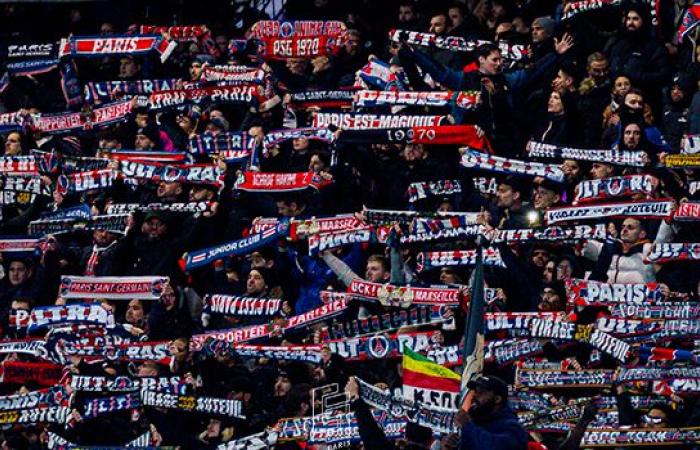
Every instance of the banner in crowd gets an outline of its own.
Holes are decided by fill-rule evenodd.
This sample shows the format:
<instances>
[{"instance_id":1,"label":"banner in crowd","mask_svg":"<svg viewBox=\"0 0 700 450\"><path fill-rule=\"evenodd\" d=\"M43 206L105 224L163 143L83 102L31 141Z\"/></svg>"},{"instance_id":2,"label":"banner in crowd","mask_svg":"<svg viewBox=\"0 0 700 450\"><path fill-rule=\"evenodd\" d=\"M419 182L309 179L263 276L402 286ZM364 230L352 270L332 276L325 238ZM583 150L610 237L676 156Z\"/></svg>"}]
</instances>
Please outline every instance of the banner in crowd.
<instances>
[{"instance_id":1,"label":"banner in crowd","mask_svg":"<svg viewBox=\"0 0 700 450\"><path fill-rule=\"evenodd\" d=\"M578 149L558 146L539 142L529 141L526 146L526 150L531 158L541 158L572 159L581 161L600 162L608 164L638 167L643 167L649 163L647 154L643 151L600 150L594 149Z\"/></svg>"},{"instance_id":2,"label":"banner in crowd","mask_svg":"<svg viewBox=\"0 0 700 450\"><path fill-rule=\"evenodd\" d=\"M59 296L68 299L94 299L127 300L137 299L144 300L159 300L162 296L165 288L169 283L169 277L146 276L136 277L95 277L73 276L63 276L59 290Z\"/></svg>"},{"instance_id":3,"label":"banner in crowd","mask_svg":"<svg viewBox=\"0 0 700 450\"><path fill-rule=\"evenodd\" d=\"M326 128L332 125L340 129L361 130L402 128L419 127L436 127L447 122L447 117L439 115L405 115L383 114L379 115L375 114L351 113L313 113L312 127L317 128Z\"/></svg>"},{"instance_id":4,"label":"banner in crowd","mask_svg":"<svg viewBox=\"0 0 700 450\"><path fill-rule=\"evenodd\" d=\"M629 217L655 219L670 219L672 215L674 206L673 201L663 200L656 201L642 201L613 203L602 205L592 205L555 207L547 209L545 213L545 222L549 224L566 221L624 217Z\"/></svg>"},{"instance_id":5,"label":"banner in crowd","mask_svg":"<svg viewBox=\"0 0 700 450\"><path fill-rule=\"evenodd\" d=\"M390 105L421 106L425 106L444 107L454 105L460 108L470 110L475 109L480 102L480 93L477 91L444 91L426 92L408 91L389 91L361 90L356 93L355 107L363 107L367 108Z\"/></svg>"},{"instance_id":6,"label":"banner in crowd","mask_svg":"<svg viewBox=\"0 0 700 450\"><path fill-rule=\"evenodd\" d=\"M448 369L409 349L404 349L402 363L402 390L404 398L424 405L453 410L458 408L458 400L460 389L460 375Z\"/></svg>"},{"instance_id":7,"label":"banner in crowd","mask_svg":"<svg viewBox=\"0 0 700 450\"><path fill-rule=\"evenodd\" d=\"M162 377L145 377L131 378L123 376L111 378L103 376L96 376L72 374L69 379L68 384L73 391L96 392L126 392L144 390L171 391L184 394L187 385L180 376Z\"/></svg>"},{"instance_id":8,"label":"banner in crowd","mask_svg":"<svg viewBox=\"0 0 700 450\"><path fill-rule=\"evenodd\" d=\"M622 304L647 304L666 300L658 283L634 284L612 283L613 284L590 280L574 279L567 279L565 283L569 303L579 306L610 306Z\"/></svg>"},{"instance_id":9,"label":"banner in crowd","mask_svg":"<svg viewBox=\"0 0 700 450\"><path fill-rule=\"evenodd\" d=\"M290 93L290 105L294 108L309 108L313 107L326 108L351 108L354 94L358 91L349 89L344 90L340 89L331 91L327 90L294 92Z\"/></svg>"},{"instance_id":10,"label":"banner in crowd","mask_svg":"<svg viewBox=\"0 0 700 450\"><path fill-rule=\"evenodd\" d=\"M348 361L362 361L372 359L384 359L401 357L403 350L407 347L415 352L424 352L433 346L437 347L435 340L440 336L440 331L433 331L429 332L422 332L387 334L379 334L346 339L332 340L325 343L330 349L334 353L338 354Z\"/></svg>"},{"instance_id":11,"label":"banner in crowd","mask_svg":"<svg viewBox=\"0 0 700 450\"><path fill-rule=\"evenodd\" d=\"M77 232L82 232L98 230L104 230L115 233L125 234L128 223L129 214L115 214L111 215L94 216L87 219L77 217L55 220L40 219L29 223L28 234L37 236L56 235L64 233Z\"/></svg>"},{"instance_id":12,"label":"banner in crowd","mask_svg":"<svg viewBox=\"0 0 700 450\"><path fill-rule=\"evenodd\" d=\"M310 256L314 256L327 250L335 249L347 245L359 243L368 243L376 239L374 231L369 226L362 229L347 230L313 234L308 237L308 251Z\"/></svg>"},{"instance_id":13,"label":"banner in crowd","mask_svg":"<svg viewBox=\"0 0 700 450\"><path fill-rule=\"evenodd\" d=\"M120 172L127 178L142 180L153 183L166 182L173 182L195 184L207 184L222 188L224 184L223 178L224 174L217 165L198 164L176 165L150 164L133 161L122 160L120 163Z\"/></svg>"},{"instance_id":14,"label":"banner in crowd","mask_svg":"<svg viewBox=\"0 0 700 450\"><path fill-rule=\"evenodd\" d=\"M650 175L628 175L596 180L586 180L579 182L576 188L575 194L574 204L581 203L604 201L613 198L643 197L648 199L654 196L659 183L658 179Z\"/></svg>"},{"instance_id":15,"label":"banner in crowd","mask_svg":"<svg viewBox=\"0 0 700 450\"><path fill-rule=\"evenodd\" d=\"M256 85L235 85L233 86L214 86L198 88L182 89L178 89L166 91L157 91L151 94L148 98L147 105L150 109L157 110L161 110L184 106L192 103L197 104L209 103L216 104L255 104L261 100L260 87Z\"/></svg>"},{"instance_id":16,"label":"banner in crowd","mask_svg":"<svg viewBox=\"0 0 700 450\"><path fill-rule=\"evenodd\" d=\"M444 267L467 266L472 266L476 264L477 250L450 250L445 251L438 251L422 252L416 255L416 272L420 273L425 271ZM505 268L505 264L501 258L499 248L490 247L483 250L484 256L484 265Z\"/></svg>"},{"instance_id":17,"label":"banner in crowd","mask_svg":"<svg viewBox=\"0 0 700 450\"><path fill-rule=\"evenodd\" d=\"M567 370L548 370L524 369L516 368L515 383L516 388L537 389L580 388L609 388L612 384L614 370L599 369Z\"/></svg>"},{"instance_id":18,"label":"banner in crowd","mask_svg":"<svg viewBox=\"0 0 700 450\"><path fill-rule=\"evenodd\" d=\"M418 126L395 128L371 128L343 129L338 138L337 142L341 144L377 144L382 143L440 145L459 145L487 152L491 152L490 144L481 129L475 125L438 125L436 126Z\"/></svg>"},{"instance_id":19,"label":"banner in crowd","mask_svg":"<svg viewBox=\"0 0 700 450\"><path fill-rule=\"evenodd\" d=\"M154 51L160 55L161 62L165 62L178 44L159 35L111 35L94 37L80 36L73 36L60 40L59 58L67 56L80 57L101 58L112 55L144 55Z\"/></svg>"},{"instance_id":20,"label":"banner in crowd","mask_svg":"<svg viewBox=\"0 0 700 450\"><path fill-rule=\"evenodd\" d=\"M463 193L462 192L461 183L459 180L438 180L436 181L414 182L409 185L407 192L409 204L431 197L439 197Z\"/></svg>"},{"instance_id":21,"label":"banner in crowd","mask_svg":"<svg viewBox=\"0 0 700 450\"><path fill-rule=\"evenodd\" d=\"M441 324L451 319L449 313L450 308L439 306L416 306L408 309L394 310L378 315L373 315L363 319L358 319L342 322L333 322L332 326L322 329L321 336L323 340L331 339L332 340L382 332L387 332L397 330L404 326L413 326L431 324Z\"/></svg>"},{"instance_id":22,"label":"banner in crowd","mask_svg":"<svg viewBox=\"0 0 700 450\"><path fill-rule=\"evenodd\" d=\"M377 301L385 306L399 306L406 307L412 305L456 306L460 304L461 297L459 289L445 288L432 288L405 286L396 286L389 284L376 283L354 278L347 291L354 298Z\"/></svg>"},{"instance_id":23,"label":"banner in crowd","mask_svg":"<svg viewBox=\"0 0 700 450\"><path fill-rule=\"evenodd\" d=\"M104 308L99 304L74 304L39 307L33 308L29 316L28 329L28 334L47 327L64 326L67 324L89 324L103 326L110 326L115 324L113 313Z\"/></svg>"},{"instance_id":24,"label":"banner in crowd","mask_svg":"<svg viewBox=\"0 0 700 450\"><path fill-rule=\"evenodd\" d=\"M563 182L564 178L564 173L559 165L517 160L482 153L470 149L462 156L461 163L464 167L507 174L522 175L535 177L538 176L557 182Z\"/></svg>"},{"instance_id":25,"label":"banner in crowd","mask_svg":"<svg viewBox=\"0 0 700 450\"><path fill-rule=\"evenodd\" d=\"M248 254L287 236L289 229L289 224L286 220L278 223L275 228L268 229L256 234L253 234L238 240L228 242L217 246L189 252L184 255L183 262L184 270L190 270L210 264L219 259L223 259L229 256Z\"/></svg>"},{"instance_id":26,"label":"banner in crowd","mask_svg":"<svg viewBox=\"0 0 700 450\"><path fill-rule=\"evenodd\" d=\"M677 261L695 261L700 260L700 243L655 243L644 256L644 262L648 264L652 263L656 264L660 264Z\"/></svg>"},{"instance_id":27,"label":"banner in crowd","mask_svg":"<svg viewBox=\"0 0 700 450\"><path fill-rule=\"evenodd\" d=\"M246 418L242 413L242 403L237 400L233 400L208 397L198 397L166 393L158 391L141 390L141 400L143 405L153 407L196 412L207 414L227 416L242 419Z\"/></svg>"},{"instance_id":28,"label":"banner in crowd","mask_svg":"<svg viewBox=\"0 0 700 450\"><path fill-rule=\"evenodd\" d=\"M581 439L581 447L592 448L611 447L648 446L682 446L700 442L700 428L695 427L693 428L635 428L627 429L611 428L599 429L589 428L583 435Z\"/></svg>"},{"instance_id":29,"label":"banner in crowd","mask_svg":"<svg viewBox=\"0 0 700 450\"><path fill-rule=\"evenodd\" d=\"M203 313L221 314L231 316L273 316L280 312L282 305L282 299L260 298L246 297L217 294L204 296L204 306Z\"/></svg>"},{"instance_id":30,"label":"banner in crowd","mask_svg":"<svg viewBox=\"0 0 700 450\"><path fill-rule=\"evenodd\" d=\"M158 91L175 89L183 82L179 79L174 78L170 79L152 79L130 80L104 81L90 81L84 84L84 97L87 102L91 104L104 103L114 101L126 96L136 96L143 95L147 96Z\"/></svg>"}]
</instances>

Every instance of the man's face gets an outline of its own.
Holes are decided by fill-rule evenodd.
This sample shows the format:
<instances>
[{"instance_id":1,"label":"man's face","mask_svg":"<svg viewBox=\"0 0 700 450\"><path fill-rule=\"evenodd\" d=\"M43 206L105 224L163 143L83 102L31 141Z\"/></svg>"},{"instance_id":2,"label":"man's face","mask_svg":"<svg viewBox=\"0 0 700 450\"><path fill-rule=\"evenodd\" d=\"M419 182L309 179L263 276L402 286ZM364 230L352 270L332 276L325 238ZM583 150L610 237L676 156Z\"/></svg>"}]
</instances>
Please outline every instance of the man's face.
<instances>
[{"instance_id":1,"label":"man's face","mask_svg":"<svg viewBox=\"0 0 700 450\"><path fill-rule=\"evenodd\" d=\"M552 88L560 94L563 94L569 90L574 83L573 79L570 75L560 69L552 82Z\"/></svg>"},{"instance_id":2,"label":"man's face","mask_svg":"<svg viewBox=\"0 0 700 450\"><path fill-rule=\"evenodd\" d=\"M535 209L540 210L544 210L550 207L555 204L559 200L559 196L553 191L542 186L538 186L534 193L534 201L533 201Z\"/></svg>"},{"instance_id":3,"label":"man's face","mask_svg":"<svg viewBox=\"0 0 700 450\"><path fill-rule=\"evenodd\" d=\"M325 164L322 160L318 155L313 155L310 160L309 167L309 171L316 173L318 173L323 170L325 169Z\"/></svg>"},{"instance_id":4,"label":"man's face","mask_svg":"<svg viewBox=\"0 0 700 450\"><path fill-rule=\"evenodd\" d=\"M429 32L439 35L444 34L446 30L447 26L446 16L441 14L442 15L433 16L430 21Z\"/></svg>"},{"instance_id":5,"label":"man's face","mask_svg":"<svg viewBox=\"0 0 700 450\"><path fill-rule=\"evenodd\" d=\"M607 178L611 176L613 172L613 168L609 165L600 163L593 163L590 172L591 177L596 180Z\"/></svg>"},{"instance_id":6,"label":"man's face","mask_svg":"<svg viewBox=\"0 0 700 450\"><path fill-rule=\"evenodd\" d=\"M683 91L678 85L674 85L671 90L670 92L671 100L675 103L681 102L685 96L685 95Z\"/></svg>"},{"instance_id":7,"label":"man's face","mask_svg":"<svg viewBox=\"0 0 700 450\"><path fill-rule=\"evenodd\" d=\"M288 203L284 201L279 201L275 204L277 205L278 215L284 217L292 217L296 215L295 203Z\"/></svg>"},{"instance_id":8,"label":"man's face","mask_svg":"<svg viewBox=\"0 0 700 450\"><path fill-rule=\"evenodd\" d=\"M138 72L139 68L135 61L131 58L121 58L120 63L119 78L130 78L135 76Z\"/></svg>"},{"instance_id":9,"label":"man's face","mask_svg":"<svg viewBox=\"0 0 700 450\"><path fill-rule=\"evenodd\" d=\"M135 144L134 142L135 149L142 150L148 150L154 148L155 146L154 142L144 134L137 134L135 140Z\"/></svg>"},{"instance_id":10,"label":"man's face","mask_svg":"<svg viewBox=\"0 0 700 450\"><path fill-rule=\"evenodd\" d=\"M487 75L493 75L500 74L502 70L502 58L499 50L495 50L485 57L479 57L479 67L481 72Z\"/></svg>"},{"instance_id":11,"label":"man's face","mask_svg":"<svg viewBox=\"0 0 700 450\"><path fill-rule=\"evenodd\" d=\"M346 50L349 55L356 55L361 45L362 41L361 37L357 33L353 33L349 35L345 45Z\"/></svg>"},{"instance_id":12,"label":"man's face","mask_svg":"<svg viewBox=\"0 0 700 450\"><path fill-rule=\"evenodd\" d=\"M137 324L143 321L145 316L144 312L143 307L140 300L131 300L128 305L125 317L127 322L131 324Z\"/></svg>"},{"instance_id":13,"label":"man's face","mask_svg":"<svg viewBox=\"0 0 700 450\"><path fill-rule=\"evenodd\" d=\"M531 258L532 262L536 267L540 268L544 268L550 259L550 256L547 250L541 249L536 249L532 252L532 256Z\"/></svg>"},{"instance_id":14,"label":"man's face","mask_svg":"<svg viewBox=\"0 0 700 450\"><path fill-rule=\"evenodd\" d=\"M511 186L503 184L498 186L496 194L496 206L500 208L511 208L516 200L519 198L519 193L514 190Z\"/></svg>"},{"instance_id":15,"label":"man's face","mask_svg":"<svg viewBox=\"0 0 700 450\"><path fill-rule=\"evenodd\" d=\"M625 26L628 31L637 31L642 27L643 21L642 19L636 11L630 11L625 18Z\"/></svg>"},{"instance_id":16,"label":"man's face","mask_svg":"<svg viewBox=\"0 0 700 450\"><path fill-rule=\"evenodd\" d=\"M146 363L139 366L137 374L138 377L154 377L159 375L158 370L156 365L152 363Z\"/></svg>"},{"instance_id":17,"label":"man's face","mask_svg":"<svg viewBox=\"0 0 700 450\"><path fill-rule=\"evenodd\" d=\"M16 286L21 284L25 282L31 276L31 272L28 268L23 262L19 261L14 261L10 263L9 270L9 280L11 285Z\"/></svg>"},{"instance_id":18,"label":"man's face","mask_svg":"<svg viewBox=\"0 0 700 450\"><path fill-rule=\"evenodd\" d=\"M274 387L274 397L283 397L287 395L291 389L292 385L289 379L285 376L279 376L276 381Z\"/></svg>"},{"instance_id":19,"label":"man's face","mask_svg":"<svg viewBox=\"0 0 700 450\"><path fill-rule=\"evenodd\" d=\"M531 29L532 41L534 43L539 43L543 41L548 38L545 28L540 25L539 22L533 22Z\"/></svg>"},{"instance_id":20,"label":"man's face","mask_svg":"<svg viewBox=\"0 0 700 450\"><path fill-rule=\"evenodd\" d=\"M268 262L263 255L259 252L255 252L250 255L250 262L251 268L264 268L269 267Z\"/></svg>"},{"instance_id":21,"label":"man's face","mask_svg":"<svg viewBox=\"0 0 700 450\"><path fill-rule=\"evenodd\" d=\"M296 138L292 140L292 145L294 150L297 151L304 151L308 149L309 145L309 140L306 138L301 137L303 138Z\"/></svg>"},{"instance_id":22,"label":"man's face","mask_svg":"<svg viewBox=\"0 0 700 450\"><path fill-rule=\"evenodd\" d=\"M422 144L416 144L410 143L405 146L403 154L405 161L410 162L417 161L423 159L424 155L424 148Z\"/></svg>"},{"instance_id":23,"label":"man's face","mask_svg":"<svg viewBox=\"0 0 700 450\"><path fill-rule=\"evenodd\" d=\"M147 221L144 222L142 226L142 233L150 240L159 240L165 235L167 231L167 227L165 223L160 219L156 217L152 217Z\"/></svg>"},{"instance_id":24,"label":"man's face","mask_svg":"<svg viewBox=\"0 0 700 450\"><path fill-rule=\"evenodd\" d=\"M115 234L105 230L95 230L93 233L93 242L99 247L105 247L109 245L117 239Z\"/></svg>"},{"instance_id":25,"label":"man's face","mask_svg":"<svg viewBox=\"0 0 700 450\"><path fill-rule=\"evenodd\" d=\"M415 18L413 10L413 8L409 6L400 6L399 9L398 17L398 21L401 23L409 22L413 20Z\"/></svg>"},{"instance_id":26,"label":"man's face","mask_svg":"<svg viewBox=\"0 0 700 450\"><path fill-rule=\"evenodd\" d=\"M19 133L14 132L7 135L5 142L5 155L10 156L15 156L20 155L22 151L21 144L21 137Z\"/></svg>"},{"instance_id":27,"label":"man's face","mask_svg":"<svg viewBox=\"0 0 700 450\"><path fill-rule=\"evenodd\" d=\"M156 193L158 198L163 199L170 199L175 198L182 193L182 188L179 182L168 182L162 181L158 186Z\"/></svg>"},{"instance_id":28,"label":"man's face","mask_svg":"<svg viewBox=\"0 0 700 450\"><path fill-rule=\"evenodd\" d=\"M624 101L626 106L634 110L639 110L643 109L644 105L644 101L642 96L636 93L628 93L625 97Z\"/></svg>"},{"instance_id":29,"label":"man's face","mask_svg":"<svg viewBox=\"0 0 700 450\"><path fill-rule=\"evenodd\" d=\"M249 295L256 295L260 294L265 291L266 285L265 281L261 273L257 270L251 270L248 276L246 286L248 296Z\"/></svg>"},{"instance_id":30,"label":"man's face","mask_svg":"<svg viewBox=\"0 0 700 450\"><path fill-rule=\"evenodd\" d=\"M645 238L646 234L641 227L641 223L638 219L628 218L623 222L620 237L623 243L632 244L636 243L640 240Z\"/></svg>"},{"instance_id":31,"label":"man's face","mask_svg":"<svg viewBox=\"0 0 700 450\"><path fill-rule=\"evenodd\" d=\"M469 412L472 417L484 417L490 414L494 409L496 405L496 395L491 391L478 387L473 390L474 394L472 401L472 405Z\"/></svg>"},{"instance_id":32,"label":"man's face","mask_svg":"<svg viewBox=\"0 0 700 450\"><path fill-rule=\"evenodd\" d=\"M440 275L440 282L444 284L454 284L457 282L456 277L454 271L447 267L443 267L441 270Z\"/></svg>"},{"instance_id":33,"label":"man's face","mask_svg":"<svg viewBox=\"0 0 700 450\"><path fill-rule=\"evenodd\" d=\"M538 305L538 311L558 311L562 309L562 300L559 296L553 289L549 288L545 288L542 294L540 303Z\"/></svg>"},{"instance_id":34,"label":"man's face","mask_svg":"<svg viewBox=\"0 0 700 450\"><path fill-rule=\"evenodd\" d=\"M191 80L198 80L201 76L203 70L202 67L202 63L198 61L193 61L190 65L189 72Z\"/></svg>"},{"instance_id":35,"label":"man's face","mask_svg":"<svg viewBox=\"0 0 700 450\"><path fill-rule=\"evenodd\" d=\"M463 21L463 16L459 8L449 8L448 13L449 18L453 27L457 27L461 25Z\"/></svg>"},{"instance_id":36,"label":"man's face","mask_svg":"<svg viewBox=\"0 0 700 450\"><path fill-rule=\"evenodd\" d=\"M614 86L614 93L619 96L625 96L631 87L631 82L628 77L620 76L615 79Z\"/></svg>"},{"instance_id":37,"label":"man's face","mask_svg":"<svg viewBox=\"0 0 700 450\"><path fill-rule=\"evenodd\" d=\"M380 282L385 281L388 277L388 273L380 262L376 261L368 261L366 268L365 279L372 282Z\"/></svg>"},{"instance_id":38,"label":"man's face","mask_svg":"<svg viewBox=\"0 0 700 450\"><path fill-rule=\"evenodd\" d=\"M641 136L641 132L640 127L636 124L630 124L625 127L624 131L623 140L626 147L631 150L638 148L640 141Z\"/></svg>"},{"instance_id":39,"label":"man's face","mask_svg":"<svg viewBox=\"0 0 700 450\"><path fill-rule=\"evenodd\" d=\"M608 63L605 59L601 61L592 61L588 68L588 73L590 77L594 79L596 83L600 83L604 81L607 76L608 72Z\"/></svg>"},{"instance_id":40,"label":"man's face","mask_svg":"<svg viewBox=\"0 0 700 450\"><path fill-rule=\"evenodd\" d=\"M575 179L580 173L581 169L578 161L574 160L565 160L562 164L562 169L567 179Z\"/></svg>"}]
</instances>

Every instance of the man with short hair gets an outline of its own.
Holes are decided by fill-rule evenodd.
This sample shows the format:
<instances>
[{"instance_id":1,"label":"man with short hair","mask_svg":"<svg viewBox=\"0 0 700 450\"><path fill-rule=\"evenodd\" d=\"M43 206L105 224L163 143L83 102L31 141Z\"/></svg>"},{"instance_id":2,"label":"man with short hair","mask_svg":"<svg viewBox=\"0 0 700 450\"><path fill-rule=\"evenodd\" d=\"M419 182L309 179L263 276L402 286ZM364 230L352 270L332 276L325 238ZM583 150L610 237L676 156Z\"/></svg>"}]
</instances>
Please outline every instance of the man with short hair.
<instances>
[{"instance_id":1,"label":"man with short hair","mask_svg":"<svg viewBox=\"0 0 700 450\"><path fill-rule=\"evenodd\" d=\"M606 107L610 102L611 81L608 77L609 65L607 58L602 52L595 52L590 54L587 60L587 77L582 80L578 88L579 98L578 107L579 115L582 125L583 148L597 148L600 144L600 139L602 132L602 123L601 118Z\"/></svg>"}]
</instances>

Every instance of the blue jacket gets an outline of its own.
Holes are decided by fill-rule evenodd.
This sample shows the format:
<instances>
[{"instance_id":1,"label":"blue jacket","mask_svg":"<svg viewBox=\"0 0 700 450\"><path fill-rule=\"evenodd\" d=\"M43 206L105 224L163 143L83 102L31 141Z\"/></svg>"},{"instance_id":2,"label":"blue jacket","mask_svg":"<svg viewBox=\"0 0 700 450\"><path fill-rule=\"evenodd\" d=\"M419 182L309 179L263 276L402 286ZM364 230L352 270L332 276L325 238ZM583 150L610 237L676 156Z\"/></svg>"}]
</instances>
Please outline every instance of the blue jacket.
<instances>
[{"instance_id":1,"label":"blue jacket","mask_svg":"<svg viewBox=\"0 0 700 450\"><path fill-rule=\"evenodd\" d=\"M460 450L475 450L479 449L498 450L527 450L528 435L520 424L516 415L507 404L504 407L486 420L480 420L478 424L471 420L463 426L461 435Z\"/></svg>"}]
</instances>

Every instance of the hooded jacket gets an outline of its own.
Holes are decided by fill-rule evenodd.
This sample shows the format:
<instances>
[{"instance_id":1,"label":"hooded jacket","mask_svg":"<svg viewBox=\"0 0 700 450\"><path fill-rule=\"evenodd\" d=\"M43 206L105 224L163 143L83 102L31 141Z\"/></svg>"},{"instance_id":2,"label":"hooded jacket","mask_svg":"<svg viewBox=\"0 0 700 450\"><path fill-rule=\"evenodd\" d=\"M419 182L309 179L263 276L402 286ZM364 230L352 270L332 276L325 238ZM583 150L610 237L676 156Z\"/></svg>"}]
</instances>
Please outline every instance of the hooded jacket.
<instances>
[{"instance_id":1,"label":"hooded jacket","mask_svg":"<svg viewBox=\"0 0 700 450\"><path fill-rule=\"evenodd\" d=\"M460 450L473 450L478 449L501 450L525 450L527 447L528 435L520 424L516 415L510 407L506 404L499 410L486 419L474 420L470 421L463 426L461 435Z\"/></svg>"}]
</instances>

